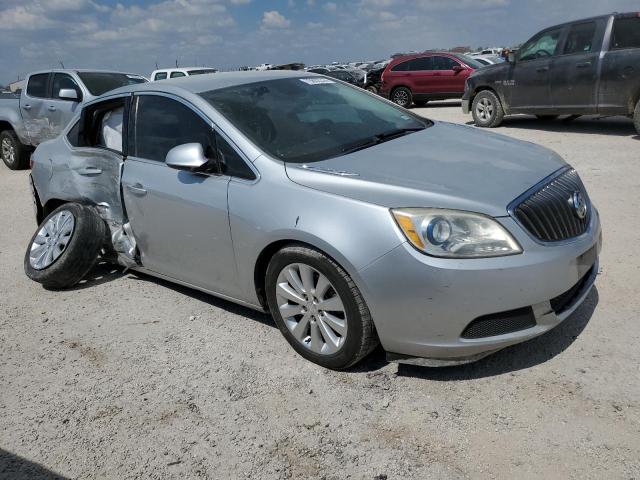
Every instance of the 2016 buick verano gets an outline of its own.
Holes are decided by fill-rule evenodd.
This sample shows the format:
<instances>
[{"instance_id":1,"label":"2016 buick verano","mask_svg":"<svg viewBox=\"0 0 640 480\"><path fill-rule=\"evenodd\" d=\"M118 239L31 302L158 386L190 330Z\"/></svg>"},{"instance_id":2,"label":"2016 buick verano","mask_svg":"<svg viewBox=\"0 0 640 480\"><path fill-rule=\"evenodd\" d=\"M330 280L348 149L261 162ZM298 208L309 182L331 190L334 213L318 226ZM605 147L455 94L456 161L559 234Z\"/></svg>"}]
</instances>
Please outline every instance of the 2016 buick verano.
<instances>
[{"instance_id":1,"label":"2016 buick verano","mask_svg":"<svg viewBox=\"0 0 640 480\"><path fill-rule=\"evenodd\" d=\"M371 94L338 81L302 72L242 72L196 77L124 87L87 105L59 139L43 143L33 156L32 184L39 226L24 256L27 276L49 287L66 288L81 280L99 255L129 267L271 313L289 344L304 357L326 367L340 369L355 364L381 342L390 359L435 365L467 362L548 331L569 316L583 301L595 280L601 239L599 218L577 173L556 154L538 146L463 126L429 121Z\"/></svg>"}]
</instances>

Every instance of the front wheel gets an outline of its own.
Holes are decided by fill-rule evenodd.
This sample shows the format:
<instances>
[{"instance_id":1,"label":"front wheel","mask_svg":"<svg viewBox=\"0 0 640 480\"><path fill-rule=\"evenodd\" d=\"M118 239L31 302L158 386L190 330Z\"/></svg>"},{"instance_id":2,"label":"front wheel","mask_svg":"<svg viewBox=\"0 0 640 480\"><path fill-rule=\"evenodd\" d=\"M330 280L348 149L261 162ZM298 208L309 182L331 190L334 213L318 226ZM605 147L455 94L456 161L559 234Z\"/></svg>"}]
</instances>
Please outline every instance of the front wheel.
<instances>
[{"instance_id":1,"label":"front wheel","mask_svg":"<svg viewBox=\"0 0 640 480\"><path fill-rule=\"evenodd\" d=\"M28 167L29 157L28 150L20 141L14 132L10 130L7 130L0 132L0 155L6 166L12 170L24 169Z\"/></svg>"},{"instance_id":2,"label":"front wheel","mask_svg":"<svg viewBox=\"0 0 640 480\"><path fill-rule=\"evenodd\" d=\"M635 109L633 119L635 128L638 134L640 135L640 101L638 101L638 102Z\"/></svg>"},{"instance_id":3,"label":"front wheel","mask_svg":"<svg viewBox=\"0 0 640 480\"><path fill-rule=\"evenodd\" d=\"M502 123L504 116L504 111L500 101L496 94L489 90L484 90L477 94L473 101L472 108L472 114L475 124L480 127L493 128L497 127Z\"/></svg>"},{"instance_id":4,"label":"front wheel","mask_svg":"<svg viewBox=\"0 0 640 480\"><path fill-rule=\"evenodd\" d=\"M91 210L77 203L69 203L61 206L45 218L31 239L24 258L24 267L26 276L48 288L59 289L71 287L80 281L95 264L104 241L107 227L100 217Z\"/></svg>"},{"instance_id":5,"label":"front wheel","mask_svg":"<svg viewBox=\"0 0 640 480\"><path fill-rule=\"evenodd\" d=\"M277 252L270 262L266 274L266 289L269 308L281 332L292 347L306 359L327 368L340 370L350 367L365 357L377 346L378 342L370 313L358 289L351 278L339 265L319 251L303 246L288 246Z\"/></svg>"},{"instance_id":6,"label":"front wheel","mask_svg":"<svg viewBox=\"0 0 640 480\"><path fill-rule=\"evenodd\" d=\"M404 87L399 87L392 91L391 100L398 105L405 108L409 108L412 103L412 93L408 88Z\"/></svg>"}]
</instances>

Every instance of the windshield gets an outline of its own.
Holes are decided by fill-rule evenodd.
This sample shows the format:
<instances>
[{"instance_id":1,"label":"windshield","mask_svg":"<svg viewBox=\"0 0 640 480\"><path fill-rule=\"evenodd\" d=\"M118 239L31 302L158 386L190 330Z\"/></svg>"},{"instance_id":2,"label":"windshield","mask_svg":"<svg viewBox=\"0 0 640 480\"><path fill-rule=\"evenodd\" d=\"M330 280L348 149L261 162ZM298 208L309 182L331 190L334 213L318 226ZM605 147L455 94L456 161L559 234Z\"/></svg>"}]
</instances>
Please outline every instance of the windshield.
<instances>
[{"instance_id":1,"label":"windshield","mask_svg":"<svg viewBox=\"0 0 640 480\"><path fill-rule=\"evenodd\" d=\"M201 93L202 97L211 104L260 148L270 155L283 161L299 163L318 161L346 154L351 151L368 147L394 137L430 126L431 122L375 97L355 87L348 86L328 78L311 77L279 79L235 86Z\"/></svg>"},{"instance_id":2,"label":"windshield","mask_svg":"<svg viewBox=\"0 0 640 480\"><path fill-rule=\"evenodd\" d=\"M86 87L93 96L98 96L115 89L132 84L144 83L148 81L143 77L138 75L118 73L100 72L79 72L78 75L85 85Z\"/></svg>"},{"instance_id":3,"label":"windshield","mask_svg":"<svg viewBox=\"0 0 640 480\"><path fill-rule=\"evenodd\" d=\"M470 56L469 56L461 54L455 56L470 67L474 68L475 69L481 68L485 65Z\"/></svg>"}]
</instances>

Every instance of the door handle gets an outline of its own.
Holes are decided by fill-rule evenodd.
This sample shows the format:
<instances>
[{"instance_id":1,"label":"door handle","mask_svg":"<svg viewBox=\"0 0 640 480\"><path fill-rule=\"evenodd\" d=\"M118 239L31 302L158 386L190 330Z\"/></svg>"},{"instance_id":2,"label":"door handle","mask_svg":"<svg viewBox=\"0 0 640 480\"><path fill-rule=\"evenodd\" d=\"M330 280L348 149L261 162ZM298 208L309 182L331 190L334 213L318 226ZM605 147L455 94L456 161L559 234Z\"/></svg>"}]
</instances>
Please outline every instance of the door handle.
<instances>
[{"instance_id":1,"label":"door handle","mask_svg":"<svg viewBox=\"0 0 640 480\"><path fill-rule=\"evenodd\" d=\"M590 62L585 62L576 65L576 68L586 68L591 66L593 64Z\"/></svg>"},{"instance_id":2,"label":"door handle","mask_svg":"<svg viewBox=\"0 0 640 480\"><path fill-rule=\"evenodd\" d=\"M143 188L143 185L139 183L135 183L134 185L127 185L127 189L129 190L135 195L141 196L146 195L147 191L147 190Z\"/></svg>"},{"instance_id":3,"label":"door handle","mask_svg":"<svg viewBox=\"0 0 640 480\"><path fill-rule=\"evenodd\" d=\"M547 66L543 67L540 67L536 69L537 72L541 72L540 73L549 71L549 67Z\"/></svg>"},{"instance_id":4,"label":"door handle","mask_svg":"<svg viewBox=\"0 0 640 480\"><path fill-rule=\"evenodd\" d=\"M82 175L92 176L93 175L98 175L102 173L102 169L96 167L90 166L86 167L78 170L78 173Z\"/></svg>"},{"instance_id":5,"label":"door handle","mask_svg":"<svg viewBox=\"0 0 640 480\"><path fill-rule=\"evenodd\" d=\"M48 110L52 112L56 111L56 107L52 105L48 107Z\"/></svg>"},{"instance_id":6,"label":"door handle","mask_svg":"<svg viewBox=\"0 0 640 480\"><path fill-rule=\"evenodd\" d=\"M31 110L32 106L30 104L26 104L21 107L25 110Z\"/></svg>"}]
</instances>

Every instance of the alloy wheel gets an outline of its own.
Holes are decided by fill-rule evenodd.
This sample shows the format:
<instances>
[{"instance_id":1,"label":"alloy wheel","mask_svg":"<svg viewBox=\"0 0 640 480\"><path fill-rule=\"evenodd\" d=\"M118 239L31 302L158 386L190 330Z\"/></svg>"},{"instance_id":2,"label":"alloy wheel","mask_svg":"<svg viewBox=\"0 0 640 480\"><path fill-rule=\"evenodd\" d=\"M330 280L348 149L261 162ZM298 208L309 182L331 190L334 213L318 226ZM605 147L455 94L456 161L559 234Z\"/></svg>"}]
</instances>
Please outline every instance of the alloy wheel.
<instances>
[{"instance_id":1,"label":"alloy wheel","mask_svg":"<svg viewBox=\"0 0 640 480\"><path fill-rule=\"evenodd\" d=\"M31 246L29 256L29 260L32 267L37 270L45 269L55 262L62 254L66 249L71 239L75 225L75 220L73 214L67 210L62 210L47 220L38 232Z\"/></svg>"},{"instance_id":2,"label":"alloy wheel","mask_svg":"<svg viewBox=\"0 0 640 480\"><path fill-rule=\"evenodd\" d=\"M492 101L487 98L481 98L478 102L476 108L476 113L479 118L484 121L488 121L492 118L495 108Z\"/></svg>"},{"instance_id":3,"label":"alloy wheel","mask_svg":"<svg viewBox=\"0 0 640 480\"><path fill-rule=\"evenodd\" d=\"M394 92L393 99L395 103L403 107L409 104L409 94L404 90L396 90L398 91Z\"/></svg>"},{"instance_id":4,"label":"alloy wheel","mask_svg":"<svg viewBox=\"0 0 640 480\"><path fill-rule=\"evenodd\" d=\"M286 326L296 340L302 345L317 354L326 355L336 354L342 347L346 339L348 321L344 304L336 289L325 275L309 265L301 263L296 263L285 266L278 276L276 288L276 298L280 314Z\"/></svg>"},{"instance_id":5,"label":"alloy wheel","mask_svg":"<svg viewBox=\"0 0 640 480\"><path fill-rule=\"evenodd\" d=\"M9 139L5 138L2 141L1 150L3 159L9 164L13 164L15 161L15 148L12 142Z\"/></svg>"}]
</instances>

